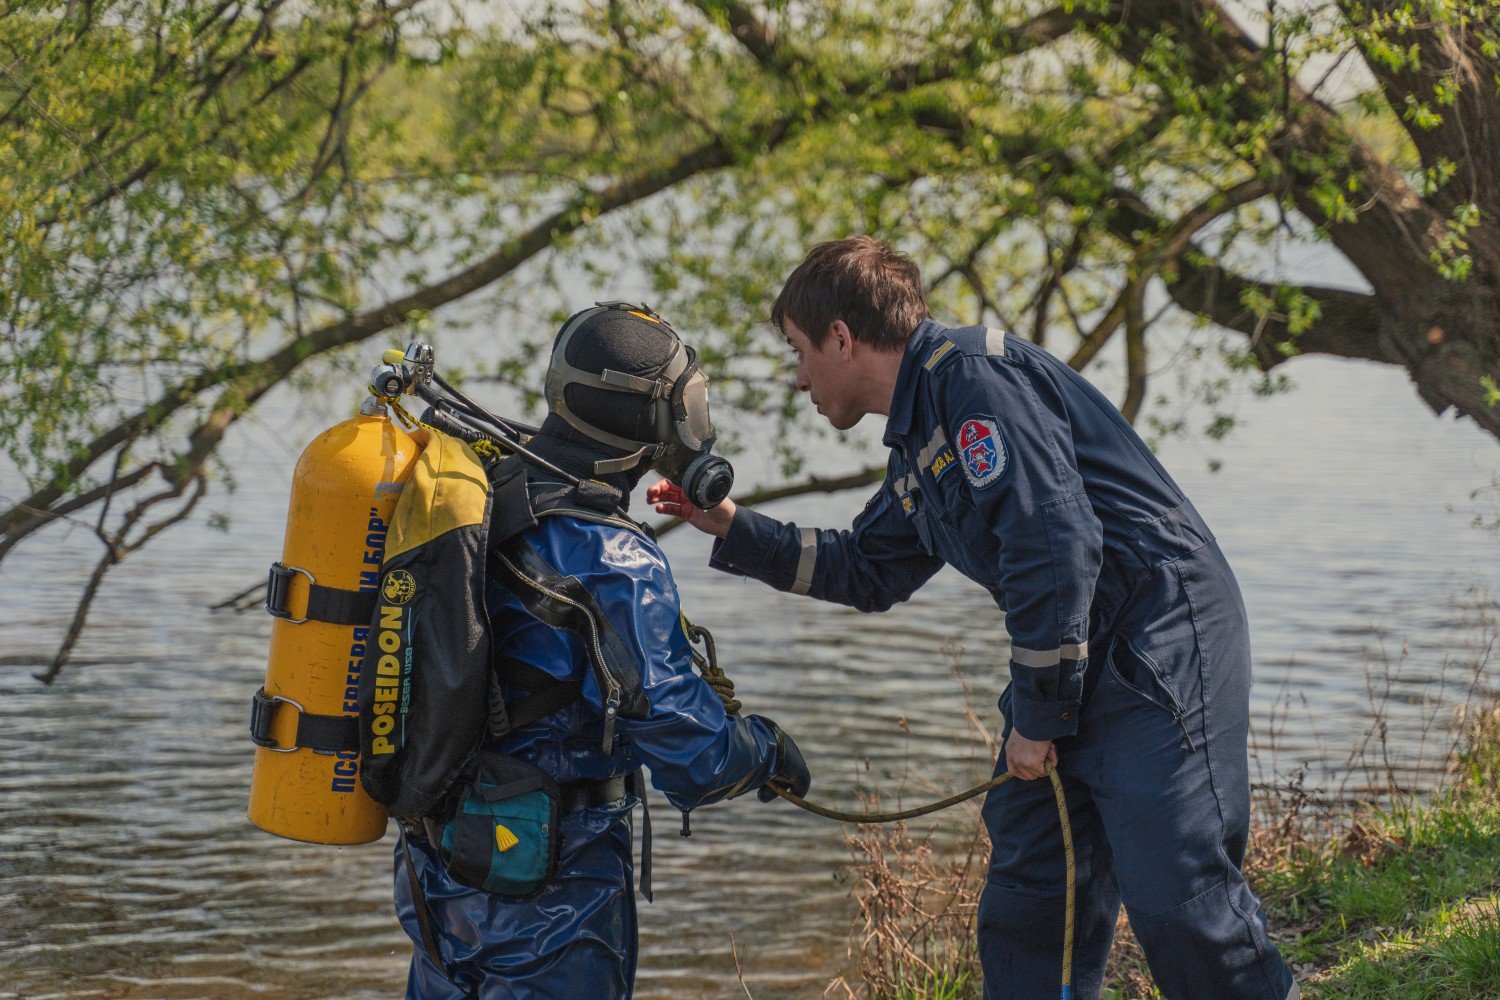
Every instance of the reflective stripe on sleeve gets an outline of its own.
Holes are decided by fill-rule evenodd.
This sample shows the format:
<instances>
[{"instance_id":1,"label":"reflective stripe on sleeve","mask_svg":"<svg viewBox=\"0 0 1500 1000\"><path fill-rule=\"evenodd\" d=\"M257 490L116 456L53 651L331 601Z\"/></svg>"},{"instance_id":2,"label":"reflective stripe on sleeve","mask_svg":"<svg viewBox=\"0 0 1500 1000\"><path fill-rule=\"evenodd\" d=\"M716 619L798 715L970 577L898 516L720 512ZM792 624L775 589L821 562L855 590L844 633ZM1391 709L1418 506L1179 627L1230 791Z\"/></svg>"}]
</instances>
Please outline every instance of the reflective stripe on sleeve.
<instances>
[{"instance_id":1,"label":"reflective stripe on sleeve","mask_svg":"<svg viewBox=\"0 0 1500 1000\"><path fill-rule=\"evenodd\" d=\"M817 553L817 540L816 529L803 527L800 531L802 546L796 570L796 577L791 588L792 594L805 595L809 593L813 578Z\"/></svg>"},{"instance_id":2,"label":"reflective stripe on sleeve","mask_svg":"<svg viewBox=\"0 0 1500 1000\"><path fill-rule=\"evenodd\" d=\"M1077 661L1088 656L1088 646L1086 641L1078 644L1068 644L1049 650L1033 650L1016 646L1012 646L1011 659L1018 664L1027 667L1042 668L1056 666L1064 659Z\"/></svg>"}]
</instances>

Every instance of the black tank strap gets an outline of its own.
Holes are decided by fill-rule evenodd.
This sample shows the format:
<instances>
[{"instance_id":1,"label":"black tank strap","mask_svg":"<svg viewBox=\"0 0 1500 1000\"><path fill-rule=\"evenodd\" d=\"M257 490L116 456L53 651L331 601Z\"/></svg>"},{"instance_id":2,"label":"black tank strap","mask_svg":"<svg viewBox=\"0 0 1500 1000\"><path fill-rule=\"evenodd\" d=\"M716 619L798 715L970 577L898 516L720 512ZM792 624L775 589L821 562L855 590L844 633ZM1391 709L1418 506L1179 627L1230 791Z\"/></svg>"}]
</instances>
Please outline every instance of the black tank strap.
<instances>
[{"instance_id":1,"label":"black tank strap","mask_svg":"<svg viewBox=\"0 0 1500 1000\"><path fill-rule=\"evenodd\" d=\"M287 566L275 561L269 569L265 605L267 613L293 623L299 623L310 620L345 626L369 625L374 615L377 599L377 591L353 591L323 586L316 581L311 572L301 567ZM308 582L308 597L306 609L301 618L292 618L289 603L292 581L298 575L304 576Z\"/></svg>"},{"instance_id":2,"label":"black tank strap","mask_svg":"<svg viewBox=\"0 0 1500 1000\"><path fill-rule=\"evenodd\" d=\"M358 723L357 716L311 714L304 711L300 704L284 697L269 695L263 687L253 695L250 725L251 740L258 746L282 752L305 748L321 754L332 754L360 750ZM299 712L293 746L279 746L270 738L270 728L279 705L288 705Z\"/></svg>"}]
</instances>

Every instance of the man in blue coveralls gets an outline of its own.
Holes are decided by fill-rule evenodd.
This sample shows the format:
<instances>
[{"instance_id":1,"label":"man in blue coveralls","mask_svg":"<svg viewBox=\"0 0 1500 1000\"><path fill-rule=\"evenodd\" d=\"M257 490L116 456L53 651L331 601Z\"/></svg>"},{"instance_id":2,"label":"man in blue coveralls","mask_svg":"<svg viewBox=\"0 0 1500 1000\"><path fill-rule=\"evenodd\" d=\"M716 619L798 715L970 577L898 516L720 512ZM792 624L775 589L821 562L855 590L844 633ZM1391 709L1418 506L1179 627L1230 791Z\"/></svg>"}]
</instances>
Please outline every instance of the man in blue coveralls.
<instances>
[{"instance_id":1,"label":"man in blue coveralls","mask_svg":"<svg viewBox=\"0 0 1500 1000\"><path fill-rule=\"evenodd\" d=\"M1160 989L1169 998L1285 1000L1299 989L1266 932L1265 914L1240 873L1249 820L1247 750L1250 656L1245 608L1231 570L1202 518L1113 405L1080 375L1030 342L985 327L947 328L930 318L917 266L878 240L856 237L817 246L789 277L771 313L798 358L797 385L836 429L849 429L868 413L887 416L884 443L892 449L884 482L848 531L799 528L729 503L701 512L663 481L648 491L648 501L716 536L711 565L792 592L876 612L906 599L946 562L987 589L1006 614L1011 682L999 700L1006 724L997 771L1019 778L990 791L983 812L993 851L978 918L986 996L1051 1000L1059 995L1063 944L1065 868L1052 789L1042 778L1050 761L1062 776L1078 855L1075 995L1096 997L1122 901Z\"/></svg>"},{"instance_id":2,"label":"man in blue coveralls","mask_svg":"<svg viewBox=\"0 0 1500 1000\"><path fill-rule=\"evenodd\" d=\"M574 315L560 332L549 371L548 416L529 446L536 455L585 482L587 490L514 457L494 468L496 521L503 516L499 479L521 474L535 523L523 537L561 575L578 581L631 658L649 709L642 717L619 717L611 752L604 752L605 706L581 636L550 627L526 611L514 593L490 579L487 599L496 669L508 707L537 706L494 749L547 771L561 787L561 843L557 873L537 895L518 899L467 887L450 876L423 835L408 837L422 899L414 900L402 844L396 847L395 893L398 916L415 946L409 971L408 998L475 998L483 1000L612 1000L631 996L636 968L637 936L629 815L640 802L639 771L646 764L653 784L682 811L759 789L762 802L775 798L770 783L804 795L811 779L794 742L770 719L727 715L719 694L694 672L678 594L667 560L652 536L617 514L658 453L678 446L665 411L675 394L655 391L686 350L671 327L642 307L610 303ZM705 393L685 395L689 418L709 433L678 453L706 452L713 442ZM417 906L424 906L438 961L427 951Z\"/></svg>"}]
</instances>

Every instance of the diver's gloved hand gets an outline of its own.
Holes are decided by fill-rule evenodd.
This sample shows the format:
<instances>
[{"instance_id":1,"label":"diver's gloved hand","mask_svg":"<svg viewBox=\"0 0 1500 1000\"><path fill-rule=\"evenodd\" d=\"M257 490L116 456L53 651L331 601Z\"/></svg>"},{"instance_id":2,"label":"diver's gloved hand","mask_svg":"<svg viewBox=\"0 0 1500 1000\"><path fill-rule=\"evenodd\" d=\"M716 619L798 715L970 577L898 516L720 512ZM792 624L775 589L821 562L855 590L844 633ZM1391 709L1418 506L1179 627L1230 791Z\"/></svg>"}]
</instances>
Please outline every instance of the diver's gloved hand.
<instances>
[{"instance_id":1,"label":"diver's gloved hand","mask_svg":"<svg viewBox=\"0 0 1500 1000\"><path fill-rule=\"evenodd\" d=\"M750 716L765 724L775 735L777 742L777 763L776 770L765 786L761 787L757 794L761 802L768 802L778 797L772 786L779 787L799 797L805 797L810 787L811 777L806 763L795 743L775 722L762 716Z\"/></svg>"}]
</instances>

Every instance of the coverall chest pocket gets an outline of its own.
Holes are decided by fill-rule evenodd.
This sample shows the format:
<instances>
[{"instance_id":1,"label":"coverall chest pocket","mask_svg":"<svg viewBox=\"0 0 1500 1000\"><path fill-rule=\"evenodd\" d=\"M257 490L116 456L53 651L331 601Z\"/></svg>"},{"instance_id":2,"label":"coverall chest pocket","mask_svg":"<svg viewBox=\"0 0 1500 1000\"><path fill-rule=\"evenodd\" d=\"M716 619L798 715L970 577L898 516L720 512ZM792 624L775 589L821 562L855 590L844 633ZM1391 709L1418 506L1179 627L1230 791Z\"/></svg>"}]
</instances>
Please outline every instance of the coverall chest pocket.
<instances>
[{"instance_id":1,"label":"coverall chest pocket","mask_svg":"<svg viewBox=\"0 0 1500 1000\"><path fill-rule=\"evenodd\" d=\"M1197 750L1186 721L1187 712L1181 697L1155 659L1128 636L1117 635L1110 640L1106 655L1106 667L1115 680L1133 695L1171 717L1181 729L1189 751Z\"/></svg>"},{"instance_id":2,"label":"coverall chest pocket","mask_svg":"<svg viewBox=\"0 0 1500 1000\"><path fill-rule=\"evenodd\" d=\"M947 547L943 557L968 578L988 588L998 587L998 568L1001 545L999 538L974 503L961 476L955 474L938 483L943 508L937 530L945 535ZM937 512L931 511L932 516L937 517Z\"/></svg>"}]
</instances>

